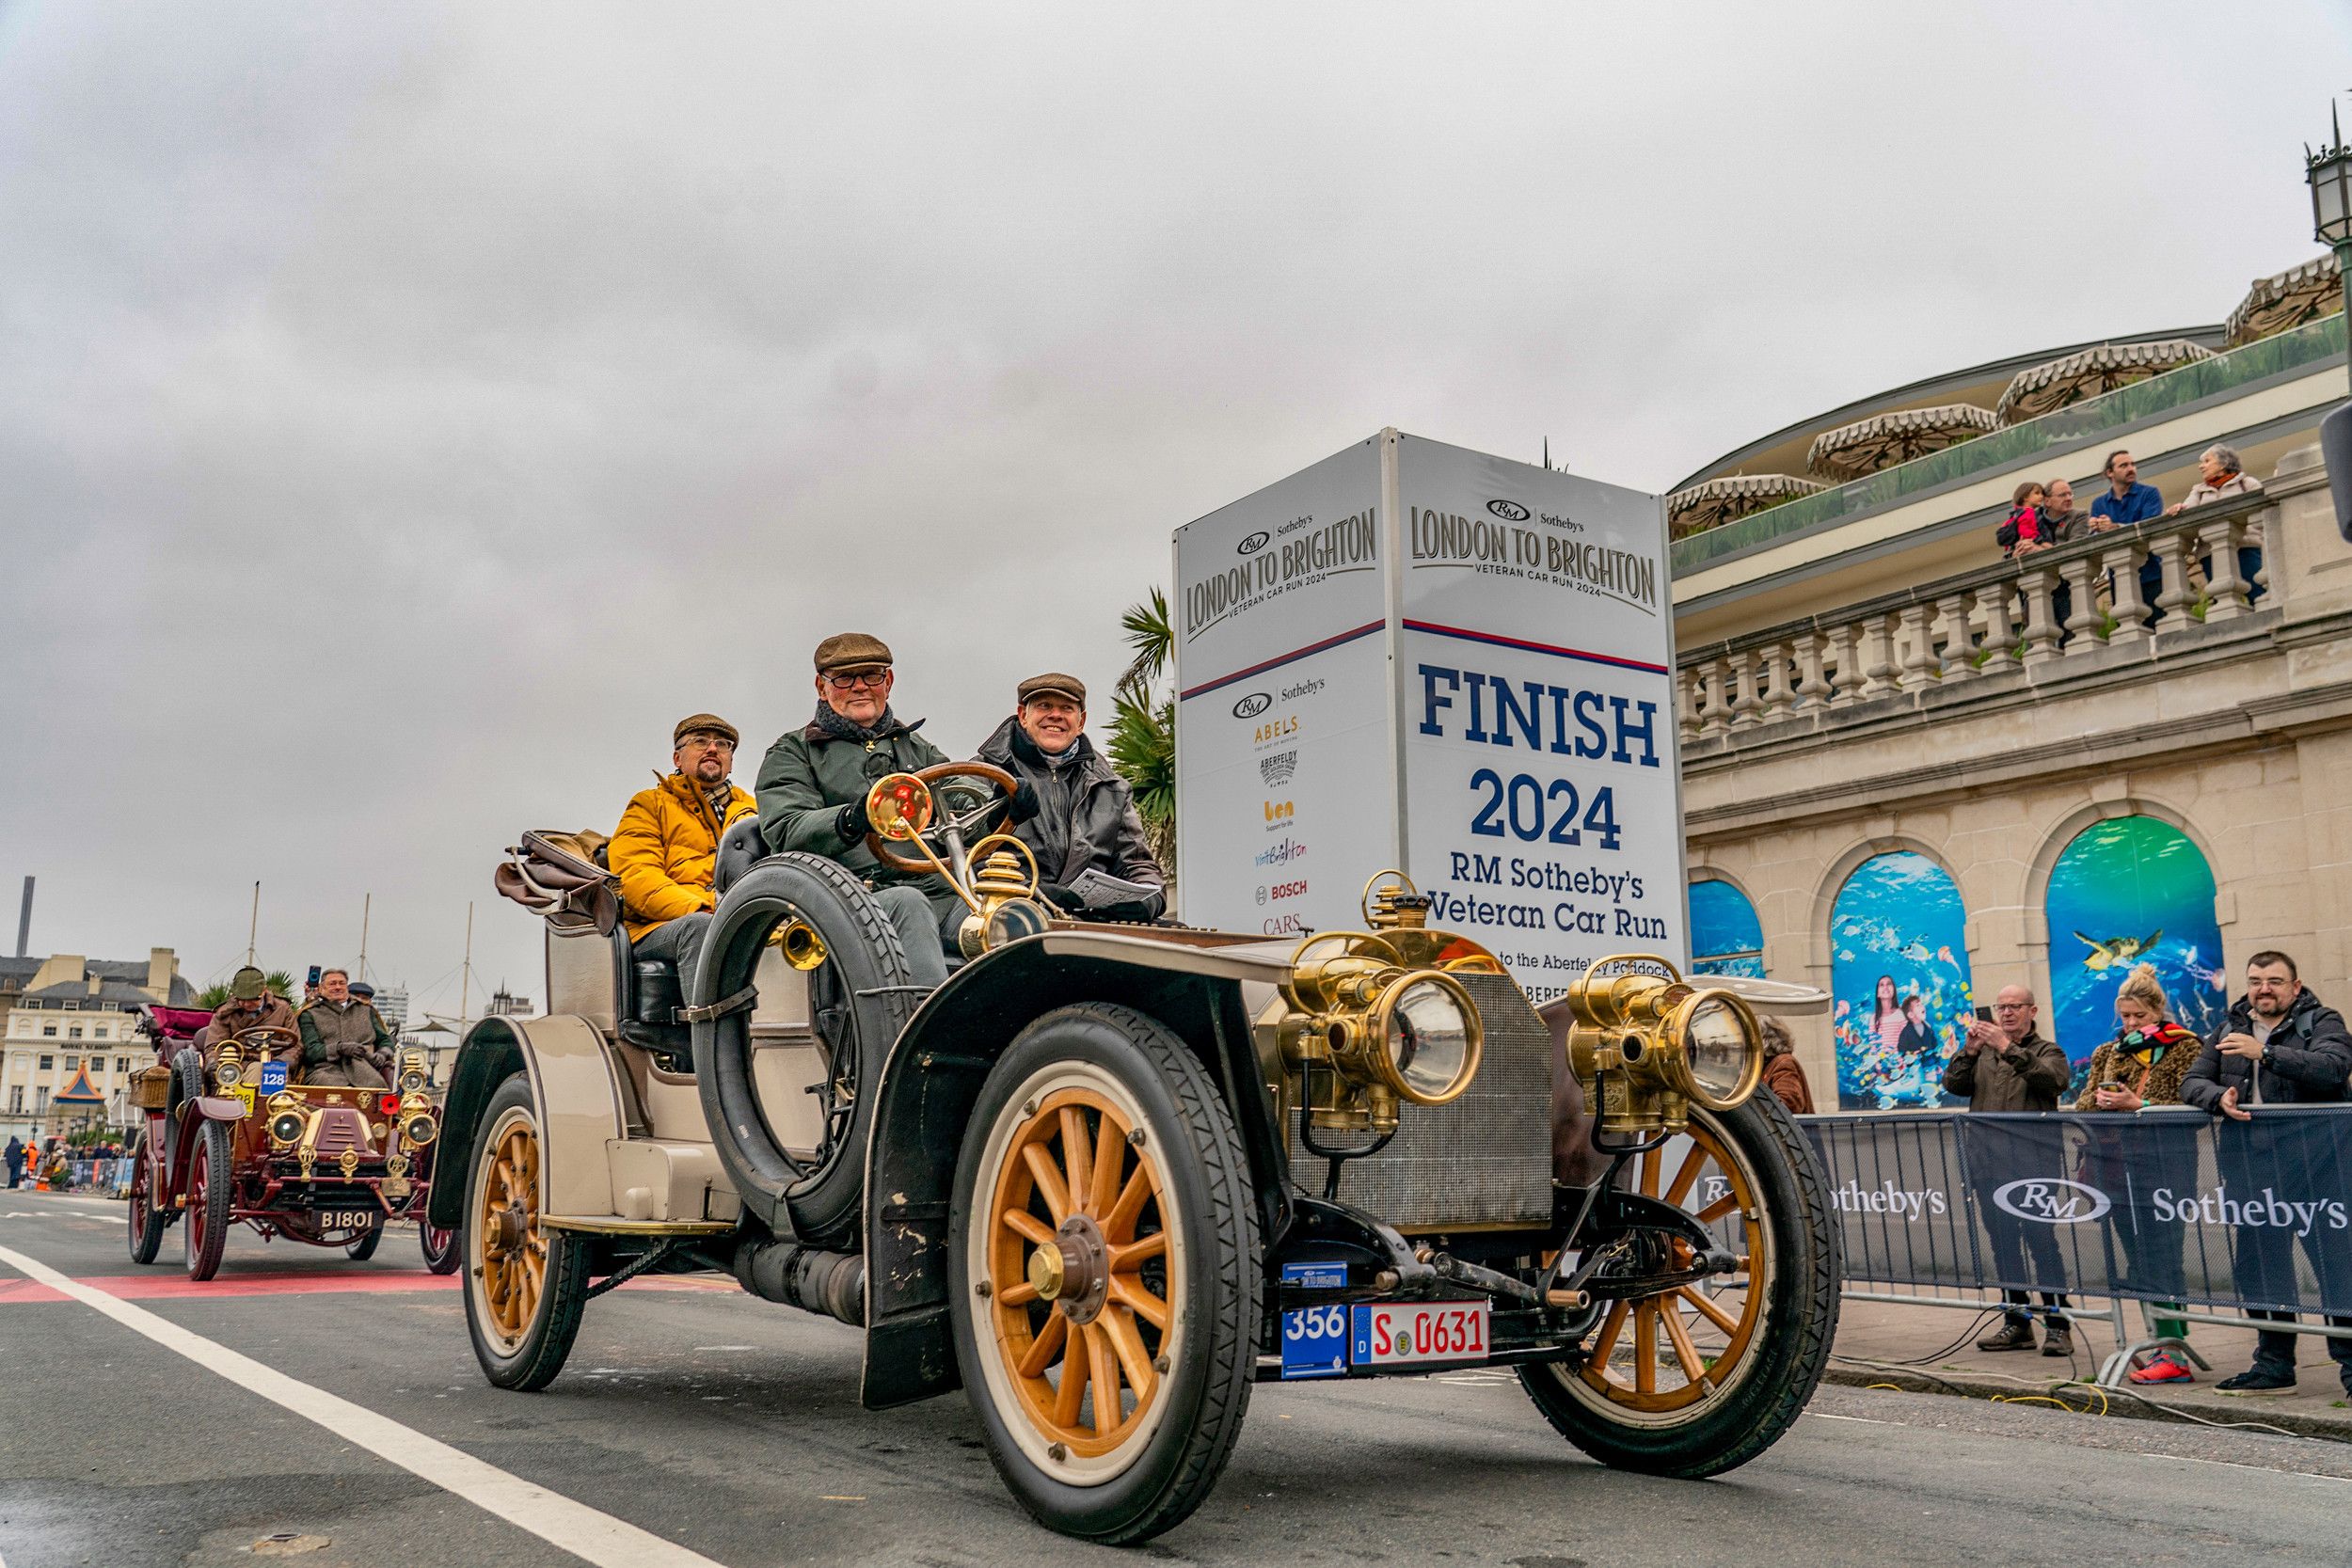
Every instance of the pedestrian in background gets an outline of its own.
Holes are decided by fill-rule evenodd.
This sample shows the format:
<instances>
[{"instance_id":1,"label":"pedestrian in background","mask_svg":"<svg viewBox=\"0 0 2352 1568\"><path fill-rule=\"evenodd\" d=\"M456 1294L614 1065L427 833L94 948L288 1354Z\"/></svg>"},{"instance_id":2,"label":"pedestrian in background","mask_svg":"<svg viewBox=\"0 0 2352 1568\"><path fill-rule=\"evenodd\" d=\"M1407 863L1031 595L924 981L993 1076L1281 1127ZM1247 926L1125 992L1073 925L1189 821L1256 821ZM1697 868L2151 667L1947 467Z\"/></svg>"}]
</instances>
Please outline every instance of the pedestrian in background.
<instances>
[{"instance_id":1,"label":"pedestrian in background","mask_svg":"<svg viewBox=\"0 0 2352 1568\"><path fill-rule=\"evenodd\" d=\"M11 1134L5 1148L5 1163L7 1170L8 1189L16 1189L21 1185L25 1161L25 1147L18 1136Z\"/></svg>"},{"instance_id":2,"label":"pedestrian in background","mask_svg":"<svg viewBox=\"0 0 2352 1568\"><path fill-rule=\"evenodd\" d=\"M2202 1043L2171 1018L2169 999L2152 965L2140 964L2125 977L2115 1003L2119 1033L2093 1052L2086 1085L2074 1109L2116 1113L2183 1104L2182 1086ZM2114 1199L2106 1224L2127 1267L2141 1283L2169 1293L2183 1291L2183 1232L2178 1227L2137 1227L2130 1223L2130 1207L2120 1198L2128 1189L2196 1191L2195 1148L2175 1148L2152 1139L2127 1157L2119 1139L2094 1136L2084 1151L2083 1180ZM2194 1381L2186 1363L2160 1348L2128 1374L2139 1384ZM2158 1337L2185 1340L2188 1325L2178 1318L2156 1317L2152 1322ZM2127 1184L2124 1174L2127 1160L2137 1181Z\"/></svg>"},{"instance_id":3,"label":"pedestrian in background","mask_svg":"<svg viewBox=\"0 0 2352 1568\"><path fill-rule=\"evenodd\" d=\"M1991 1021L1969 1019L1963 1043L1945 1070L1942 1086L1947 1095L1966 1101L1971 1113L2045 1113L2054 1110L2072 1075L2063 1049L2038 1034L2038 1006L2030 990L2013 984L1997 992ZM2005 1277L2062 1283L2065 1274L2057 1238L2049 1227L2022 1221L1993 1200L1993 1194L2006 1178L1979 1182L1977 1206L1989 1240L1994 1271ZM1984 1351L2025 1351L2034 1348L2029 1293L2023 1289L2006 1289L2004 1327L1977 1343ZM2072 1355L2071 1326L2061 1313L2069 1304L2063 1292L2042 1291L2045 1323L2042 1350L2049 1356Z\"/></svg>"},{"instance_id":4,"label":"pedestrian in background","mask_svg":"<svg viewBox=\"0 0 2352 1568\"><path fill-rule=\"evenodd\" d=\"M1806 1076L1793 1053L1793 1040L1785 1023L1778 1018L1767 1015L1760 1018L1764 1056L1761 1083L1793 1115L1811 1115L1816 1111Z\"/></svg>"},{"instance_id":5,"label":"pedestrian in background","mask_svg":"<svg viewBox=\"0 0 2352 1568\"><path fill-rule=\"evenodd\" d=\"M2252 1120L2249 1107L2286 1103L2341 1102L2352 1079L2352 1035L2341 1015L2301 986L2296 961L2282 951L2265 950L2249 959L2246 994L2233 1006L2217 1040L2204 1046L2183 1084L2184 1101L2235 1124ZM2312 1192L2342 1191L2341 1172L2312 1167L2319 1150L2308 1144L2298 1170L2278 1170L2274 1146L2225 1126L2216 1137L2223 1190L2252 1195L2288 1176ZM2281 1228L2242 1225L2233 1231L2234 1281L2239 1298L2293 1301L2298 1296L2291 1239ZM2222 1391L2244 1394L2283 1393L2296 1386L2296 1336L2284 1332L2260 1331L2252 1366L2217 1385ZM2352 1338L2331 1336L2326 1341L2348 1397L2352 1395ZM2303 1243L2316 1271L2328 1270L2321 1249L2308 1234ZM2250 1308L2249 1317L2292 1323L2294 1313ZM2352 1319L2329 1317L2329 1326L2352 1326ZM2331 1282L2330 1272L2319 1273L2324 1294Z\"/></svg>"}]
</instances>

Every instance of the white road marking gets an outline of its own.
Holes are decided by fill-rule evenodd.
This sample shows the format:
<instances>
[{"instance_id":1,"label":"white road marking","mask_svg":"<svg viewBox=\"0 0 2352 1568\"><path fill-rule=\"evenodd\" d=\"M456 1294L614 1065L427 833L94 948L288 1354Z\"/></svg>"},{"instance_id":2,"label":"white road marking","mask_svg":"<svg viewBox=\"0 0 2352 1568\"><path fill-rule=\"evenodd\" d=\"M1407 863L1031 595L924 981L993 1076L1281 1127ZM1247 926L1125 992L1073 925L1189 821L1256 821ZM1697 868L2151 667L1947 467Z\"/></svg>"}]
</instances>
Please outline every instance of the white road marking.
<instances>
[{"instance_id":1,"label":"white road marking","mask_svg":"<svg viewBox=\"0 0 2352 1568\"><path fill-rule=\"evenodd\" d=\"M561 1495L522 1480L372 1410L310 1386L127 1302L74 1280L31 1258L0 1246L0 1262L87 1306L133 1331L243 1387L598 1568L722 1568L713 1560Z\"/></svg>"}]
</instances>

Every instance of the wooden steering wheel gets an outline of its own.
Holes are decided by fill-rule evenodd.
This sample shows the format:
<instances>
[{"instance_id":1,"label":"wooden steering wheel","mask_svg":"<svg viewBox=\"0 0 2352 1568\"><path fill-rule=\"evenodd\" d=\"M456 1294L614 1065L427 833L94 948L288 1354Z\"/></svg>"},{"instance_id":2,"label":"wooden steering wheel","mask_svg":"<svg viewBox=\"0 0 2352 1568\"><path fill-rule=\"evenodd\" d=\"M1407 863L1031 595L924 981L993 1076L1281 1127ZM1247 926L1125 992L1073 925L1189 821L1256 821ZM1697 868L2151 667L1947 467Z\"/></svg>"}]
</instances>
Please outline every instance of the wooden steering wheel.
<instances>
[{"instance_id":1,"label":"wooden steering wheel","mask_svg":"<svg viewBox=\"0 0 2352 1568\"><path fill-rule=\"evenodd\" d=\"M923 769L913 775L931 791L939 808L920 836L952 867L958 879L968 879L964 844L993 814L1005 810L1019 782L1001 768L981 761L948 762ZM929 873L936 869L930 861L898 854L880 833L869 829L865 845L885 867L906 874ZM994 793L960 811L942 798L938 784L958 777L975 778L993 787Z\"/></svg>"},{"instance_id":2,"label":"wooden steering wheel","mask_svg":"<svg viewBox=\"0 0 2352 1568\"><path fill-rule=\"evenodd\" d=\"M299 1044L299 1036L295 1031L276 1025L253 1025L237 1033L231 1037L249 1051L258 1049L265 1057Z\"/></svg>"}]
</instances>

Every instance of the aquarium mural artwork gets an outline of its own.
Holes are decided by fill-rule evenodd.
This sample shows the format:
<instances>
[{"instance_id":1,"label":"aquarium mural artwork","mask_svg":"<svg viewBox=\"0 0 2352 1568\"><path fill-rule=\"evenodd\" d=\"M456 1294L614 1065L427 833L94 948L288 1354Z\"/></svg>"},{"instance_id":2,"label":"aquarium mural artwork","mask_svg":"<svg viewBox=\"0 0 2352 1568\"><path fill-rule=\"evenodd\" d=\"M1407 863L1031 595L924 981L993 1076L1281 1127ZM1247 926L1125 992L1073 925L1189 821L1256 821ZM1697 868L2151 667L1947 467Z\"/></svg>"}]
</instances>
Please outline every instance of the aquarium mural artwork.
<instances>
[{"instance_id":1,"label":"aquarium mural artwork","mask_svg":"<svg viewBox=\"0 0 2352 1568\"><path fill-rule=\"evenodd\" d=\"M1840 1107L1853 1111L1945 1105L1940 1078L1974 1007L1963 899L1949 873L1920 853L1899 851L1875 856L1855 868L1837 893L1831 915L1833 1013Z\"/></svg>"},{"instance_id":2,"label":"aquarium mural artwork","mask_svg":"<svg viewBox=\"0 0 2352 1568\"><path fill-rule=\"evenodd\" d=\"M1760 920L1748 897L1733 884L1716 879L1692 882L1688 893L1693 973L1764 978Z\"/></svg>"},{"instance_id":3,"label":"aquarium mural artwork","mask_svg":"<svg viewBox=\"0 0 2352 1568\"><path fill-rule=\"evenodd\" d=\"M2045 899L2052 995L2047 1028L2075 1068L2072 1094L2079 1094L2091 1053L2115 1034L2114 1001L2123 978L2140 962L2153 967L2180 1024L2209 1038L2226 1015L2228 1002L2212 870L2199 848L2176 828L2149 816L2128 816L2103 820L2086 829L2069 843L2052 868Z\"/></svg>"}]
</instances>

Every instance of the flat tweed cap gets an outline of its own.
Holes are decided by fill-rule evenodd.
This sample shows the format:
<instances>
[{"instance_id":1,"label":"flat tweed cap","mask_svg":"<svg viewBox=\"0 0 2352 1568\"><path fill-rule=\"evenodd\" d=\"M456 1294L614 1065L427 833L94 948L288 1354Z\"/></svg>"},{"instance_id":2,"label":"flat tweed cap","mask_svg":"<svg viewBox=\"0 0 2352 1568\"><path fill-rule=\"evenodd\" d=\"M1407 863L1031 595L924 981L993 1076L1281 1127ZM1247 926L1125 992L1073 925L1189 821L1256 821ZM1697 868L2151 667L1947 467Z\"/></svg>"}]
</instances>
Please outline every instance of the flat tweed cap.
<instances>
[{"instance_id":1,"label":"flat tweed cap","mask_svg":"<svg viewBox=\"0 0 2352 1568\"><path fill-rule=\"evenodd\" d=\"M698 713L680 720L674 729L674 748L681 742L687 735L699 731L707 732L721 736L732 745L739 744L739 736L735 727L714 715L707 713Z\"/></svg>"},{"instance_id":2,"label":"flat tweed cap","mask_svg":"<svg viewBox=\"0 0 2352 1568\"><path fill-rule=\"evenodd\" d=\"M1035 697L1048 694L1063 696L1083 708L1086 703L1086 689L1084 684L1074 676L1057 673L1048 673L1033 676L1021 682L1017 689L1017 704L1025 705Z\"/></svg>"},{"instance_id":3,"label":"flat tweed cap","mask_svg":"<svg viewBox=\"0 0 2352 1568\"><path fill-rule=\"evenodd\" d=\"M248 966L237 970L231 980L230 993L233 999L241 1001L258 1000L262 996L265 987L265 976L259 969Z\"/></svg>"},{"instance_id":4,"label":"flat tweed cap","mask_svg":"<svg viewBox=\"0 0 2352 1568\"><path fill-rule=\"evenodd\" d=\"M867 634L851 632L828 637L818 645L815 655L816 673L825 674L835 671L890 667L895 662L890 650L882 641Z\"/></svg>"}]
</instances>

